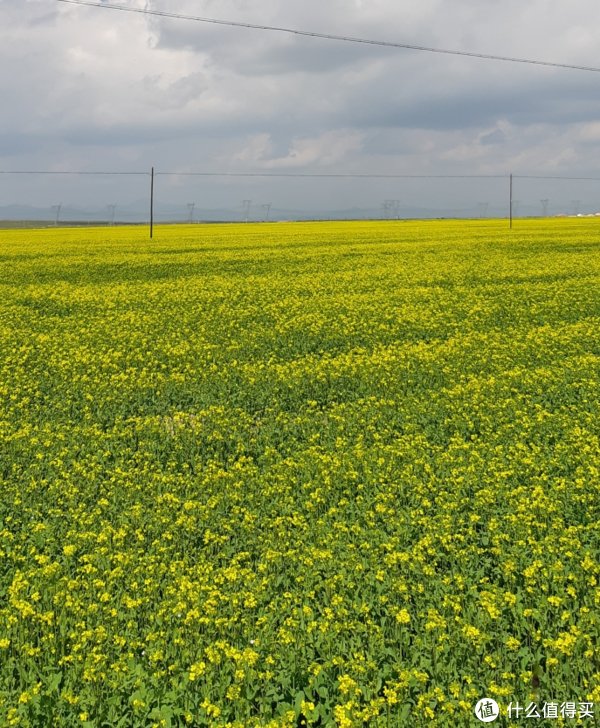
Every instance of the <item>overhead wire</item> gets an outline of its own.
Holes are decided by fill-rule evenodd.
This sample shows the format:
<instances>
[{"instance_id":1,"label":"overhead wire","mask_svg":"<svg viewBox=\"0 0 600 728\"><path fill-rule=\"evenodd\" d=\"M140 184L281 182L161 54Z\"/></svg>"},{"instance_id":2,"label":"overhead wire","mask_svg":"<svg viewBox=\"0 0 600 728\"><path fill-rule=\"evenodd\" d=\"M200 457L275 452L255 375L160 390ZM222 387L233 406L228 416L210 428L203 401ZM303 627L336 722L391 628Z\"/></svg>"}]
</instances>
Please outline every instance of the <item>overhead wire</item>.
<instances>
[{"instance_id":1,"label":"overhead wire","mask_svg":"<svg viewBox=\"0 0 600 728\"><path fill-rule=\"evenodd\" d=\"M505 174L412 174L358 173L284 172L268 172L170 171L155 170L154 176L210 177L255 178L329 178L352 179L497 179L507 179L511 176L516 179L576 181L600 181L600 177L580 176ZM149 176L153 173L147 171L83 171L61 170L0 170L0 175L30 175L103 176Z\"/></svg>"},{"instance_id":2,"label":"overhead wire","mask_svg":"<svg viewBox=\"0 0 600 728\"><path fill-rule=\"evenodd\" d=\"M600 67L582 65L483 53L433 47L408 43L387 41L303 30L292 28L190 15L147 8L138 8L104 2L96 2L92 0L56 0L60 2L70 4L172 19L192 21L201 23L290 34L326 40L425 52L474 58L479 59L532 65L590 72L600 72Z\"/></svg>"},{"instance_id":3,"label":"overhead wire","mask_svg":"<svg viewBox=\"0 0 600 728\"><path fill-rule=\"evenodd\" d=\"M158 171L154 174L166 176L230 177L266 177L289 178L337 178L398 179L439 179L484 178L506 178L508 175L480 174L394 174L372 173L313 173L255 172L182 172Z\"/></svg>"},{"instance_id":4,"label":"overhead wire","mask_svg":"<svg viewBox=\"0 0 600 728\"><path fill-rule=\"evenodd\" d=\"M0 170L0 174L5 175L72 175L76 176L83 175L97 175L136 176L149 175L151 172L123 171L80 171L46 170Z\"/></svg>"}]
</instances>

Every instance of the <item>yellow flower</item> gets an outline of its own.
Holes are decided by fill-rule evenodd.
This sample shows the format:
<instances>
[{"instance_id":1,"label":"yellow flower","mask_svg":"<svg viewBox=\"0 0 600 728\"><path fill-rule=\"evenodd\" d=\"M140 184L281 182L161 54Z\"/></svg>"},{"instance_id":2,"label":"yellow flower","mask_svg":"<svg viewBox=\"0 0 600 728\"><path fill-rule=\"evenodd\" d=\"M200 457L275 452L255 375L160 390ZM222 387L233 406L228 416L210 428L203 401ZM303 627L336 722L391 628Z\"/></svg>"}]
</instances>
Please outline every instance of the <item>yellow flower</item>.
<instances>
[{"instance_id":1,"label":"yellow flower","mask_svg":"<svg viewBox=\"0 0 600 728\"><path fill-rule=\"evenodd\" d=\"M206 662L200 661L193 664L192 665L189 670L189 680L194 681L205 673L206 667Z\"/></svg>"},{"instance_id":2,"label":"yellow flower","mask_svg":"<svg viewBox=\"0 0 600 728\"><path fill-rule=\"evenodd\" d=\"M401 624L406 624L410 623L411 619L410 615L406 609L400 609L396 614L396 620Z\"/></svg>"},{"instance_id":3,"label":"yellow flower","mask_svg":"<svg viewBox=\"0 0 600 728\"><path fill-rule=\"evenodd\" d=\"M236 700L240 697L241 691L240 686L236 685L232 685L227 688L226 695L229 700Z\"/></svg>"},{"instance_id":4,"label":"yellow flower","mask_svg":"<svg viewBox=\"0 0 600 728\"><path fill-rule=\"evenodd\" d=\"M341 675L338 680L338 688L341 694L344 695L352 693L352 694L360 692L358 688L357 683L348 675Z\"/></svg>"}]
</instances>

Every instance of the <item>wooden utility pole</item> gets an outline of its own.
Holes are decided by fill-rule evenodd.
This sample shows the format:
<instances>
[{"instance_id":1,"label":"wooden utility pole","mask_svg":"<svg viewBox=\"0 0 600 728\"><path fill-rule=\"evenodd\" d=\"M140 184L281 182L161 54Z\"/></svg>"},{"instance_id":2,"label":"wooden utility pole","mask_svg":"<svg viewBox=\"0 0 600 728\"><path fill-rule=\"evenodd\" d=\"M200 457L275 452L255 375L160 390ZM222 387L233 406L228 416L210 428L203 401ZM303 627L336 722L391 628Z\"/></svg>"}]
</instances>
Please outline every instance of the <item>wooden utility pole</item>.
<instances>
[{"instance_id":1,"label":"wooden utility pole","mask_svg":"<svg viewBox=\"0 0 600 728\"><path fill-rule=\"evenodd\" d=\"M510 192L509 212L510 226L511 230L513 226L513 175L511 172L510 176L510 180L509 184Z\"/></svg>"},{"instance_id":2,"label":"wooden utility pole","mask_svg":"<svg viewBox=\"0 0 600 728\"><path fill-rule=\"evenodd\" d=\"M150 239L154 238L153 237L153 230L154 214L153 210L154 204L154 167L152 167L151 170L150 200Z\"/></svg>"}]
</instances>

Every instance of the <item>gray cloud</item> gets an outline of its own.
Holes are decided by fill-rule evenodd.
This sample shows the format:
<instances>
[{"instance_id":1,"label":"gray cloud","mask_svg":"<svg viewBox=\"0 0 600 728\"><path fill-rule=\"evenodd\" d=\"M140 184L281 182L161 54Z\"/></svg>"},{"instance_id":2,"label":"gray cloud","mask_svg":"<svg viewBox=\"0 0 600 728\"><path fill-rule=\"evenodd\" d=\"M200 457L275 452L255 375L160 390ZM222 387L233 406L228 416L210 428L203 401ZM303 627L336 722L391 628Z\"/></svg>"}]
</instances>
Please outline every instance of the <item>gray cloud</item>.
<instances>
[{"instance_id":1,"label":"gray cloud","mask_svg":"<svg viewBox=\"0 0 600 728\"><path fill-rule=\"evenodd\" d=\"M369 47L263 32L229 28L58 4L53 0L0 0L0 81L3 91L3 113L0 119L0 168L145 168L154 163L165 168L243 170L304 170L492 173L514 168L523 172L588 173L600 164L598 75L408 51ZM167 5L156 0L152 6L186 13L434 46L594 65L600 34L600 6L592 0L573 0L568 7L556 0L509 0L502 4L472 0L424 0L418 4L404 0L338 0L284 4L271 0L175 0ZM339 202L355 188L339 186ZM144 7L144 0L130 0L131 6Z\"/></svg>"}]
</instances>

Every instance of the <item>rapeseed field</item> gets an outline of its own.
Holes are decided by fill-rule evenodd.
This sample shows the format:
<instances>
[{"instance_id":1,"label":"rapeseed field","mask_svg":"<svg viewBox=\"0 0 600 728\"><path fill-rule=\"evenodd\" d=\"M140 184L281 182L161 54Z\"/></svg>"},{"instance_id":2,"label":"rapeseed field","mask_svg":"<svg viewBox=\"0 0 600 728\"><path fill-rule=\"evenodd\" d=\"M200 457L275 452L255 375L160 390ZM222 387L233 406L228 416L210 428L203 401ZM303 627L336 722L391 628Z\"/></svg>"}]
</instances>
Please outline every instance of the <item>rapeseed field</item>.
<instances>
[{"instance_id":1,"label":"rapeseed field","mask_svg":"<svg viewBox=\"0 0 600 728\"><path fill-rule=\"evenodd\" d=\"M158 227L153 242L138 228L59 229L0 232L0 727L158 726L452 728L479 724L473 710L481 698L495 699L503 713L495 725L593 725L600 705L600 229L596 220L519 221L511 232L505 221L263 224ZM507 717L507 705L559 704L557 717Z\"/></svg>"}]
</instances>

